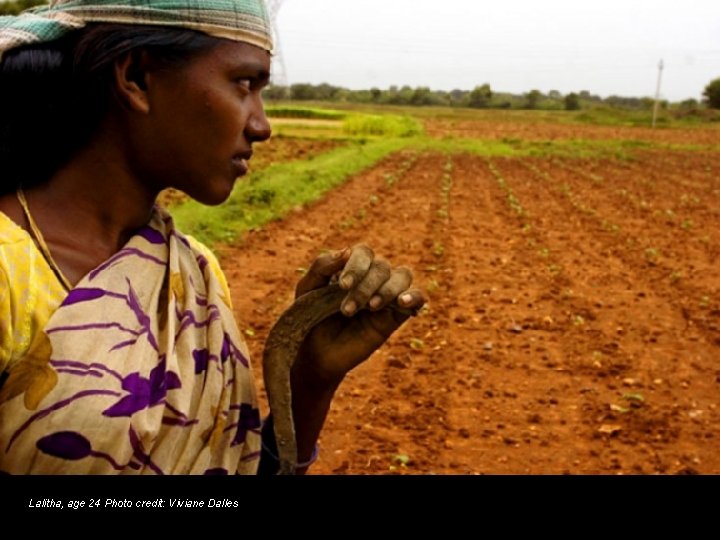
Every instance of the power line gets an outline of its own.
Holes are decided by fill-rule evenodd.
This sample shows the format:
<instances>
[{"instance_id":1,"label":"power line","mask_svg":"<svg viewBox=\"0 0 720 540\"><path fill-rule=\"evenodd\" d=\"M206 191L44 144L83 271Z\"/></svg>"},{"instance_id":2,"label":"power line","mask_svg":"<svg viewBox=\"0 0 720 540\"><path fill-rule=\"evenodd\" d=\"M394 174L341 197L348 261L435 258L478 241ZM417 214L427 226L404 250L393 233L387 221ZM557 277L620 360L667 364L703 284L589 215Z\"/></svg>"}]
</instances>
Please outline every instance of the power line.
<instances>
[{"instance_id":1,"label":"power line","mask_svg":"<svg viewBox=\"0 0 720 540\"><path fill-rule=\"evenodd\" d=\"M277 21L278 14L284 0L266 0L266 4L269 12L274 36L274 50L273 65L271 79L272 84L279 86L287 86L288 82L287 71L280 40L280 34L278 30Z\"/></svg>"}]
</instances>

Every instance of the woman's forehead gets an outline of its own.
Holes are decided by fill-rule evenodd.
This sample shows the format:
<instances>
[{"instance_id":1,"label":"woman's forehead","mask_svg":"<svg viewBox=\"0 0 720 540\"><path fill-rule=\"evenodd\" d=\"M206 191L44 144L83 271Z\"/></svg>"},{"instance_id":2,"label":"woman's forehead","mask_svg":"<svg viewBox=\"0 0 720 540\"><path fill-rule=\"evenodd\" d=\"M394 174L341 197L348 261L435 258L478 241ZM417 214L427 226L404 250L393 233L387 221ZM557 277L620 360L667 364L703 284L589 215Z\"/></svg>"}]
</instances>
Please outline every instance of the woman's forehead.
<instances>
[{"instance_id":1,"label":"woman's forehead","mask_svg":"<svg viewBox=\"0 0 720 540\"><path fill-rule=\"evenodd\" d=\"M255 66L259 69L264 69L269 70L271 60L271 56L268 51L257 46L246 43L227 40L220 40L220 44L213 51L217 60L230 67L236 66L238 67L250 65Z\"/></svg>"}]
</instances>

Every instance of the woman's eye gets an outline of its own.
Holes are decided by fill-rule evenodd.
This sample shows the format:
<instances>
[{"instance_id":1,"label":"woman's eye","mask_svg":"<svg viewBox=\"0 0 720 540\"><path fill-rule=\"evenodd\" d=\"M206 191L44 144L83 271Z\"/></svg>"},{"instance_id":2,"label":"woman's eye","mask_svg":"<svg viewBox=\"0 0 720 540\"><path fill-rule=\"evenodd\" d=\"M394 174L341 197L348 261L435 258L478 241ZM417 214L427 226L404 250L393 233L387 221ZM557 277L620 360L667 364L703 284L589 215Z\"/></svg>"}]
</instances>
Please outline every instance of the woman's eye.
<instances>
[{"instance_id":1,"label":"woman's eye","mask_svg":"<svg viewBox=\"0 0 720 540\"><path fill-rule=\"evenodd\" d=\"M252 87L252 81L249 79L246 78L242 79L238 79L238 81L237 82L239 86L245 90L250 91Z\"/></svg>"}]
</instances>

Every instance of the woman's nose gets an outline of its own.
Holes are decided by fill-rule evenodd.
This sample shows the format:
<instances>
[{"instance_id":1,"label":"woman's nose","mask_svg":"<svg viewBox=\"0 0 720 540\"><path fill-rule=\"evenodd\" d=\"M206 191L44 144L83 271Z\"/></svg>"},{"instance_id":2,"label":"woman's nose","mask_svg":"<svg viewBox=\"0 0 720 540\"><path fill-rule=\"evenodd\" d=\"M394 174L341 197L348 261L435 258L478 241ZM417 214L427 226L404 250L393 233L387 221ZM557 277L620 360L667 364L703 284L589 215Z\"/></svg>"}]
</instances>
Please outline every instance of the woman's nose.
<instances>
[{"instance_id":1,"label":"woman's nose","mask_svg":"<svg viewBox=\"0 0 720 540\"><path fill-rule=\"evenodd\" d=\"M272 129L264 110L263 104L260 104L249 117L246 127L246 132L251 142L261 142L269 139L272 133Z\"/></svg>"}]
</instances>

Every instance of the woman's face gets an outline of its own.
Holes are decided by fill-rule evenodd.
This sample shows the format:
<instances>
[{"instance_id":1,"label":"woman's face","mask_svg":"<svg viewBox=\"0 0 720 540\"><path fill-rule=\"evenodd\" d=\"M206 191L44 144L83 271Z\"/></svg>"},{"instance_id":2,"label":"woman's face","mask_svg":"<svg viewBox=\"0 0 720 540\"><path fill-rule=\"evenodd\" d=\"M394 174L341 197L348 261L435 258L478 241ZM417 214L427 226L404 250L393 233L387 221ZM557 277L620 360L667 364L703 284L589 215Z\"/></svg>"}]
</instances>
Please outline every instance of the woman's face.
<instances>
[{"instance_id":1,"label":"woman's face","mask_svg":"<svg viewBox=\"0 0 720 540\"><path fill-rule=\"evenodd\" d=\"M193 58L189 63L181 67L149 70L145 79L148 108L139 136L131 143L138 158L130 167L139 167L135 172L141 181L155 188L174 187L205 204L218 204L226 200L231 193L236 179L247 172L253 143L267 140L272 132L263 108L261 91L268 82L270 69L270 56L268 52L248 44L222 40L218 46Z\"/></svg>"}]
</instances>

